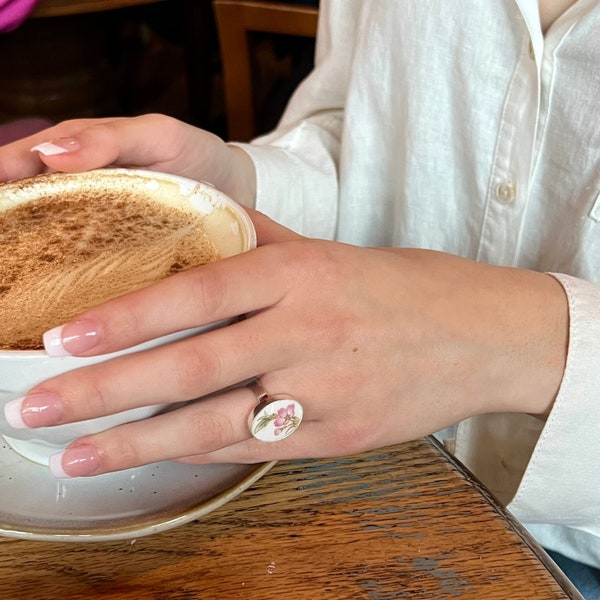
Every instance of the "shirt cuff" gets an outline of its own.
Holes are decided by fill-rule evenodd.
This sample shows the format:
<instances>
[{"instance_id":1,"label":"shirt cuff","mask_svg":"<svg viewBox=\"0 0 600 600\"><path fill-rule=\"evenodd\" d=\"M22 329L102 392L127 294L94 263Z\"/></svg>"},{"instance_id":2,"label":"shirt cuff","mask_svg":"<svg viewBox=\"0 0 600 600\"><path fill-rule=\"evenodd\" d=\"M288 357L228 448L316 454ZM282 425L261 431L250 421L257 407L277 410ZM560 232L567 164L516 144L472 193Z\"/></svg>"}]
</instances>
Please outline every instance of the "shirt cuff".
<instances>
[{"instance_id":1,"label":"shirt cuff","mask_svg":"<svg viewBox=\"0 0 600 600\"><path fill-rule=\"evenodd\" d=\"M569 308L569 346L564 375L556 400L544 426L516 493L508 508L521 522L564 524L600 536L600 521L598 510L600 503L600 487L598 483L598 466L600 462L600 288L588 282L565 275L552 274L562 285L567 295Z\"/></svg>"},{"instance_id":2,"label":"shirt cuff","mask_svg":"<svg viewBox=\"0 0 600 600\"><path fill-rule=\"evenodd\" d=\"M257 190L255 208L281 224L303 235L323 239L334 239L337 227L338 210L337 151L337 141L320 127L309 123L304 123L274 139L268 137L268 144L262 142L263 137L250 144L233 144L243 149L255 163Z\"/></svg>"}]
</instances>

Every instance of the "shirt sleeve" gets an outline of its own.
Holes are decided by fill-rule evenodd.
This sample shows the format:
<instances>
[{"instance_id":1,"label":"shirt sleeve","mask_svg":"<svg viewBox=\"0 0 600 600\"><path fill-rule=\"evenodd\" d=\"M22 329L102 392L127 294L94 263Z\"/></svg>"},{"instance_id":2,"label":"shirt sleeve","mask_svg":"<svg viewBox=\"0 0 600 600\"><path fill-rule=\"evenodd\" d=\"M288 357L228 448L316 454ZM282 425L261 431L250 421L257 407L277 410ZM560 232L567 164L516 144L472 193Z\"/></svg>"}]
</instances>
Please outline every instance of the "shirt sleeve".
<instances>
[{"instance_id":1,"label":"shirt sleeve","mask_svg":"<svg viewBox=\"0 0 600 600\"><path fill-rule=\"evenodd\" d=\"M249 154L255 165L257 180L256 208L282 224L304 235L330 239L335 238L338 210L338 166L344 122L344 109L348 79L353 53L353 46L360 8L360 0L333 0L321 2L314 70L299 86L292 97L277 128L272 132L255 140L250 144L237 144Z\"/></svg>"},{"instance_id":2,"label":"shirt sleeve","mask_svg":"<svg viewBox=\"0 0 600 600\"><path fill-rule=\"evenodd\" d=\"M565 371L558 395L539 437L516 492L508 507L518 519L526 523L551 523L568 526L600 537L600 373L600 287L570 276L554 274L567 293L569 308L569 347Z\"/></svg>"}]
</instances>

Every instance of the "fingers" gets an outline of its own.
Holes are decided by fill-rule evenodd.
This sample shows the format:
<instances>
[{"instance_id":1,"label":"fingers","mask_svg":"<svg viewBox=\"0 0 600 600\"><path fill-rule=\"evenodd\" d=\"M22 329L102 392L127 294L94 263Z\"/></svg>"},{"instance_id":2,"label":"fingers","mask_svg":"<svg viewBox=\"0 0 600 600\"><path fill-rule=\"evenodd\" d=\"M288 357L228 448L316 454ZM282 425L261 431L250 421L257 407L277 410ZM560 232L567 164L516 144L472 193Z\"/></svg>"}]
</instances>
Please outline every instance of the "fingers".
<instances>
[{"instance_id":1,"label":"fingers","mask_svg":"<svg viewBox=\"0 0 600 600\"><path fill-rule=\"evenodd\" d=\"M82 369L77 369L48 380L32 389L15 407L20 410L21 418L27 427L52 426L101 416L143 406L186 401L209 394L267 371L276 371L291 360L290 345L286 339L278 341L276 331L281 329L282 324L267 318L261 313L250 320L151 350L130 354Z\"/></svg>"},{"instance_id":2,"label":"fingers","mask_svg":"<svg viewBox=\"0 0 600 600\"><path fill-rule=\"evenodd\" d=\"M256 230L258 243L260 245L265 245L270 243L304 239L301 235L294 232L274 221L262 213L252 209L246 208L254 224Z\"/></svg>"},{"instance_id":3,"label":"fingers","mask_svg":"<svg viewBox=\"0 0 600 600\"><path fill-rule=\"evenodd\" d=\"M205 152L206 143L213 141L225 145L217 136L204 132L175 119L162 115L143 115L138 117L120 118L82 119L66 121L9 145L0 148L0 181L8 181L34 175L49 170L76 172L109 166L137 167L175 172L193 177L194 173L186 173L186 165L198 163L198 156ZM200 134L204 143L195 143Z\"/></svg>"},{"instance_id":4,"label":"fingers","mask_svg":"<svg viewBox=\"0 0 600 600\"><path fill-rule=\"evenodd\" d=\"M267 246L254 251L261 254L260 260L252 260L248 253L211 265L213 269L198 269L192 275L190 284L181 274L139 293L123 297L87 313L83 319L63 327L63 345L69 348L97 339L92 350L104 355L121 347L135 346L141 340L192 327L204 322L218 322L233 315L252 313L251 317L220 328L144 351L139 351L83 368L70 371L46 381L30 390L25 397L16 401L10 410L28 427L42 427L83 420L142 406L190 400L227 387L261 373L275 372L294 362L291 350L304 351L299 339L304 334L301 327L293 327L285 337L280 332L289 327L290 312L278 307L293 282L294 264L290 263L291 271L268 285L256 285L257 281L269 282L273 261L279 263L286 256L300 255L303 242L294 242L286 252L282 244ZM78 327L93 331L97 335L71 335Z\"/></svg>"},{"instance_id":5,"label":"fingers","mask_svg":"<svg viewBox=\"0 0 600 600\"><path fill-rule=\"evenodd\" d=\"M247 388L238 388L214 397L199 400L175 411L146 420L119 426L99 434L80 439L64 451L52 457L50 463L53 473L60 477L82 477L126 469L164 460L175 460L188 463L250 464L268 461L311 457L324 457L340 454L340 446L335 444L336 432L326 422L304 420L297 431L284 440L267 443L251 438L248 420L257 399ZM376 443L355 444L347 447L347 454L368 449Z\"/></svg>"},{"instance_id":6,"label":"fingers","mask_svg":"<svg viewBox=\"0 0 600 600\"><path fill-rule=\"evenodd\" d=\"M89 126L102 124L114 119L78 119L64 122L31 135L4 146L0 147L0 181L5 182L32 176L50 170L54 170L54 166L60 166L62 159L51 157L48 162L45 157L38 152L31 150L36 146L55 139L66 139L71 141ZM74 157L77 153L78 146L71 143L70 149ZM103 164L98 164L94 166L106 166ZM67 159L66 165L70 164Z\"/></svg>"},{"instance_id":7,"label":"fingers","mask_svg":"<svg viewBox=\"0 0 600 600\"><path fill-rule=\"evenodd\" d=\"M161 115L144 115L140 117L68 121L48 131L43 141L34 146L40 154L40 159L54 170L76 172L107 166L141 167L148 168L173 160L178 154L182 129L193 129L174 119Z\"/></svg>"},{"instance_id":8,"label":"fingers","mask_svg":"<svg viewBox=\"0 0 600 600\"><path fill-rule=\"evenodd\" d=\"M385 317L382 324L380 305L369 297L363 310L352 319L359 327L349 327L346 301L330 306L319 298L340 289L355 300L361 289L370 290L369 282L346 289L340 283L349 264L360 264L361 275L379 255L325 242L305 241L263 218L265 237L291 237L291 241L261 246L255 250L171 278L149 288L130 294L85 313L80 325L97 324L95 347L79 348L71 345L69 325L63 329L63 345L81 355L109 352L158 335L241 314L250 315L240 322L151 350L131 354L63 374L34 388L23 401L22 421L29 427L46 426L91 418L151 404L185 401L207 395L258 375L270 394L290 393L305 406L305 421L290 438L270 445L250 438L247 421L255 399L239 400L227 395L214 396L221 406L213 408L206 399L151 420L124 426L75 442L58 466L71 475L70 466L87 463L86 473L111 471L162 459L195 460L202 462L257 462L279 458L350 453L382 433L368 422L385 420L368 406L375 368L381 356L370 356L370 338L390 325ZM377 298L391 296L385 290L377 289ZM34 414L54 420L36 423ZM350 403L345 390L352 390L356 398Z\"/></svg>"},{"instance_id":9,"label":"fingers","mask_svg":"<svg viewBox=\"0 0 600 600\"><path fill-rule=\"evenodd\" d=\"M181 462L194 463L233 463L251 464L274 460L290 460L304 458L320 458L347 455L376 447L376 444L359 444L357 439L353 445L347 446L345 450L335 442L337 435L331 424L321 420L311 420L305 419L293 435L281 441L270 443L261 442L253 438L248 438L204 454L198 454L177 460Z\"/></svg>"},{"instance_id":10,"label":"fingers","mask_svg":"<svg viewBox=\"0 0 600 600\"><path fill-rule=\"evenodd\" d=\"M147 420L121 426L93 436L83 438L70 446L66 451L52 459L51 466L54 472L61 476L84 476L147 464L161 460L176 459L190 454L207 452L236 443L250 436L245 416L249 415L256 400L253 393L246 388L237 388L213 398L203 399L179 409Z\"/></svg>"},{"instance_id":11,"label":"fingers","mask_svg":"<svg viewBox=\"0 0 600 600\"><path fill-rule=\"evenodd\" d=\"M107 353L134 346L141 342L167 334L230 318L274 305L282 299L289 290L293 276L283 269L284 276L272 277L273 273L281 269L281 262L292 253L301 251L271 245L175 275L147 288L116 298L79 316L76 320L46 334L47 350L50 354L87 356Z\"/></svg>"},{"instance_id":12,"label":"fingers","mask_svg":"<svg viewBox=\"0 0 600 600\"><path fill-rule=\"evenodd\" d=\"M287 295L297 287L297 279L305 281L304 269L311 271L313 262L305 263L308 252L305 240L273 244L185 273L174 276L156 285L117 299L85 313L82 318L61 328L61 344L73 354L82 356L111 353L121 348L130 348L147 339L246 314L251 316L227 326L140 352L131 353L87 367L70 371L37 385L14 406L16 417L29 427L49 426L96 417L142 406L191 400L230 386L257 375L276 373L293 364L320 364L319 353L328 357L338 348L343 337L326 333L333 326L345 328L334 310L335 317L315 313L305 300L295 301ZM357 357L354 351L342 352L344 358L336 365L336 371ZM328 378L335 380L334 370L328 369ZM353 341L348 340L343 345L352 348ZM311 301L315 293L308 292L307 300Z\"/></svg>"}]
</instances>

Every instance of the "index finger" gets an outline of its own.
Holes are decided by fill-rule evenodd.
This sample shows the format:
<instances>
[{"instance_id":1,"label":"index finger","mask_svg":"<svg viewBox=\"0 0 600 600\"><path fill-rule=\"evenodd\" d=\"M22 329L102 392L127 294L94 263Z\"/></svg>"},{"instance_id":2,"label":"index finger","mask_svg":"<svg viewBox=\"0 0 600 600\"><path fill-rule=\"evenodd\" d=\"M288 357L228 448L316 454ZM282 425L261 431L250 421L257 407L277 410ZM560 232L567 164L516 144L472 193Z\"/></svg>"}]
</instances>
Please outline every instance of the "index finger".
<instances>
[{"instance_id":1,"label":"index finger","mask_svg":"<svg viewBox=\"0 0 600 600\"><path fill-rule=\"evenodd\" d=\"M283 243L266 245L244 253L177 274L148 287L113 299L82 314L73 321L53 329L45 334L44 341L48 354L56 356L74 355L90 356L117 351L171 333L185 330L232 318L270 306L281 300L290 288L294 273L286 265L290 257L300 250Z\"/></svg>"},{"instance_id":2,"label":"index finger","mask_svg":"<svg viewBox=\"0 0 600 600\"><path fill-rule=\"evenodd\" d=\"M82 130L93 124L100 124L114 119L78 119L64 122L0 147L0 182L7 182L32 176L53 169L47 165L38 152L32 152L31 149L37 145L52 139L61 138L67 138L78 135ZM109 163L103 163L101 158L97 166L104 166Z\"/></svg>"}]
</instances>

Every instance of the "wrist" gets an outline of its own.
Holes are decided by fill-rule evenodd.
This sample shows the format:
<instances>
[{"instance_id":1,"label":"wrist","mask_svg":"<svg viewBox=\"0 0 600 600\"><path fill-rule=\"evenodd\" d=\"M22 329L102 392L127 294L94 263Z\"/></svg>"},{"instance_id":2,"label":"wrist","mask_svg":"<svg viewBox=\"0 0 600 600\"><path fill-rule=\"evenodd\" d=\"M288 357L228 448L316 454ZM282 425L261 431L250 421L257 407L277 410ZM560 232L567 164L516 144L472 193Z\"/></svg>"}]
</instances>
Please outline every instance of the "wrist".
<instances>
[{"instance_id":1,"label":"wrist","mask_svg":"<svg viewBox=\"0 0 600 600\"><path fill-rule=\"evenodd\" d=\"M505 408L510 411L525 412L545 419L552 407L560 387L566 363L569 322L567 297L562 285L550 275L521 270L514 270L513 274L516 279L516 288L521 291L513 297L514 307L520 317L517 323L516 339L517 343L513 357L512 365L513 373L507 376L512 382L512 392L507 395L508 406Z\"/></svg>"},{"instance_id":2,"label":"wrist","mask_svg":"<svg viewBox=\"0 0 600 600\"><path fill-rule=\"evenodd\" d=\"M228 155L225 162L228 166L221 189L234 200L245 207L254 208L255 204L256 190L257 185L256 174L254 163L248 154L241 148L232 144L226 144L225 149Z\"/></svg>"}]
</instances>

